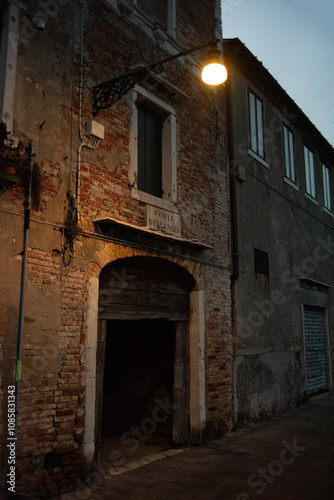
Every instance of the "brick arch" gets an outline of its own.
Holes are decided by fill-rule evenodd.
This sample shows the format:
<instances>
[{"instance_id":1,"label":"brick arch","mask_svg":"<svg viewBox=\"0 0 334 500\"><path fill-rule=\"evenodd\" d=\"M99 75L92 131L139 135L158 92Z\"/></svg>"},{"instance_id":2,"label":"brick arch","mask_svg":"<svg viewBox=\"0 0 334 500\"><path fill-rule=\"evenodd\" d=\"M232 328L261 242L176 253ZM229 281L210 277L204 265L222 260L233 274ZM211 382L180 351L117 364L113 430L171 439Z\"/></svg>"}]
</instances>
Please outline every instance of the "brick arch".
<instances>
[{"instance_id":1,"label":"brick arch","mask_svg":"<svg viewBox=\"0 0 334 500\"><path fill-rule=\"evenodd\" d=\"M118 258L107 264L101 271L100 277L113 269L117 270L128 267L141 267L147 269L155 269L157 274L166 272L170 273L170 278L177 280L180 278L184 280L184 284L190 291L196 287L196 283L195 279L192 275L186 268L171 260L165 258L148 255L130 255L132 256Z\"/></svg>"},{"instance_id":2,"label":"brick arch","mask_svg":"<svg viewBox=\"0 0 334 500\"><path fill-rule=\"evenodd\" d=\"M144 252L141 250L135 248L111 245L105 245L103 249L99 252L97 252L97 258L96 262L90 264L88 270L89 274L99 278L103 269L107 269L114 265L118 265L122 261L126 262L127 259L140 259L144 263L145 261L158 262L167 269L168 267L173 272L184 276L189 285L189 290L200 290L202 287L201 265L196 262L189 260L181 260L177 257L171 256L162 257L161 254L155 254L151 252Z\"/></svg>"},{"instance_id":3,"label":"brick arch","mask_svg":"<svg viewBox=\"0 0 334 500\"><path fill-rule=\"evenodd\" d=\"M116 260L104 267L101 272L99 286L99 319L124 319L163 318L173 321L188 321L190 312L189 297L189 292L195 288L195 280L190 274L177 264L164 259L145 257L133 257Z\"/></svg>"},{"instance_id":4,"label":"brick arch","mask_svg":"<svg viewBox=\"0 0 334 500\"><path fill-rule=\"evenodd\" d=\"M114 285L118 278L122 281L122 269L138 272L135 278L136 285L140 284L140 276L144 276L146 270L150 275L150 279L159 284L174 286L181 296L187 297L189 306L189 315L184 317L184 307L179 315L169 317L170 307L166 319L173 321L179 321L181 325L187 324L189 343L189 375L190 379L189 390L189 408L190 427L187 442L200 442L205 424L205 377L204 354L204 291L198 290L196 280L191 272L172 260L140 254L135 251L130 255L132 249L127 249L128 252L108 252L110 256L116 257L116 253L120 256L110 262L105 261L106 253L100 261L104 261L99 277L91 275L88 296L86 347L86 394L85 417L84 454L87 464L91 463L95 456L96 444L95 426L96 422L96 357L98 342L99 304L100 283L105 283L111 273ZM155 310L156 303L149 303L150 313L154 316L156 312L160 315L159 306ZM189 267L196 268L197 264L191 263Z\"/></svg>"}]
</instances>

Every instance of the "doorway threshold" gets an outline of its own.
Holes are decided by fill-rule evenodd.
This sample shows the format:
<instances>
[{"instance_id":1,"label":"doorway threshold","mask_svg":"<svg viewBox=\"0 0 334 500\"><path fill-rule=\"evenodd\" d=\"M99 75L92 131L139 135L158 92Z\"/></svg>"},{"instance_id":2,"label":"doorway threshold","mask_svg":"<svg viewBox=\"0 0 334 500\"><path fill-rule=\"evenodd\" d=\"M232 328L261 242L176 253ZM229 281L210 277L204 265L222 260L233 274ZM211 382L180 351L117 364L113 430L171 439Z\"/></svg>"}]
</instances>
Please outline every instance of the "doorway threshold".
<instances>
[{"instance_id":1,"label":"doorway threshold","mask_svg":"<svg viewBox=\"0 0 334 500\"><path fill-rule=\"evenodd\" d=\"M139 468L152 462L166 458L183 452L185 448L170 448L167 440L152 437L146 441L140 443L138 447L134 450L125 447L125 445L121 443L119 438L110 438L105 440L102 444L100 452L100 466L103 467L105 473L110 476L114 476ZM113 464L110 460L110 457L117 457Z\"/></svg>"}]
</instances>

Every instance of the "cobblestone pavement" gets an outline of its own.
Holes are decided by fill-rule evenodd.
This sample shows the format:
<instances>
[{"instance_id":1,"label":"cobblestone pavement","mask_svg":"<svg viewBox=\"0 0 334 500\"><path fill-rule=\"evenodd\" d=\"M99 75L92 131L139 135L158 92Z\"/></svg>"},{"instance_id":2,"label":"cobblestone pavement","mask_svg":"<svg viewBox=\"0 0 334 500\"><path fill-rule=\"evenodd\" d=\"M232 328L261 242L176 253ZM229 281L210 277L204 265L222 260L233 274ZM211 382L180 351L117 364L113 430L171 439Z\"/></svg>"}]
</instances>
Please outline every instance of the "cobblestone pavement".
<instances>
[{"instance_id":1,"label":"cobblestone pavement","mask_svg":"<svg viewBox=\"0 0 334 500\"><path fill-rule=\"evenodd\" d=\"M334 500L334 393L315 397L307 404L289 410L263 423L254 424L203 446L193 447L158 453L111 470L89 476L80 485L75 492L58 496L53 500L73 500L77 499L108 500L208 500ZM92 485L93 481L98 482L98 486Z\"/></svg>"}]
</instances>

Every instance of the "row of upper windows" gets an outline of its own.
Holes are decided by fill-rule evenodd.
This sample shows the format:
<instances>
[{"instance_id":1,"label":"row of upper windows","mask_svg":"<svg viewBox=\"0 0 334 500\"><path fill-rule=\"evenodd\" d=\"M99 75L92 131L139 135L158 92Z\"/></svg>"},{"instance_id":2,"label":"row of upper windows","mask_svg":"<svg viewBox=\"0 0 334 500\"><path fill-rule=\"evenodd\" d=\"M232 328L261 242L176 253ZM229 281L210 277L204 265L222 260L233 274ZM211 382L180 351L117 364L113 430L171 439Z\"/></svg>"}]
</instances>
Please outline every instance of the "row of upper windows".
<instances>
[{"instance_id":1,"label":"row of upper windows","mask_svg":"<svg viewBox=\"0 0 334 500\"><path fill-rule=\"evenodd\" d=\"M249 90L249 119L250 141L250 150L263 159L265 158L264 138L263 115L263 104L262 100ZM294 134L287 126L283 124L283 146L285 170L285 177L294 184L296 184L295 151L294 146ZM312 199L316 200L315 168L314 153L304 144L304 152L305 184L306 192ZM323 205L327 210L332 211L332 203L330 179L330 171L328 167L322 163L323 195Z\"/></svg>"},{"instance_id":2,"label":"row of upper windows","mask_svg":"<svg viewBox=\"0 0 334 500\"><path fill-rule=\"evenodd\" d=\"M170 181L175 175L175 165L172 169L173 157L175 160L175 128L170 111L163 108L163 104L146 92L145 103L137 101L135 108L137 117L136 121L137 133L137 148L135 186L139 191L164 200L173 201L176 196L176 180ZM250 118L250 148L255 154L264 159L263 110L262 101L250 91L249 96ZM283 140L285 171L285 178L296 186L296 177L294 143L293 132L283 123ZM304 157L306 192L312 199L316 200L314 153L304 144ZM327 210L332 211L332 202L330 184L330 172L327 166L322 163L324 206Z\"/></svg>"}]
</instances>

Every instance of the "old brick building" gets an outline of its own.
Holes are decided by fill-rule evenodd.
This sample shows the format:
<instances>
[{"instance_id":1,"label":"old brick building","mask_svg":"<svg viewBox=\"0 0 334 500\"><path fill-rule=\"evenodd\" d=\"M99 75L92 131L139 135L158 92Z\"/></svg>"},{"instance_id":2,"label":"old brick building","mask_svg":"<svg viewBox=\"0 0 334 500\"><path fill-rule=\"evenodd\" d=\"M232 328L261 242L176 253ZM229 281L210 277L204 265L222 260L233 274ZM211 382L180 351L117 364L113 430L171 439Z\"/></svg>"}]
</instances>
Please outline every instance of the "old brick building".
<instances>
[{"instance_id":1,"label":"old brick building","mask_svg":"<svg viewBox=\"0 0 334 500\"><path fill-rule=\"evenodd\" d=\"M1 251L0 272L1 412L1 488L7 489L10 386L15 384L18 337L22 336L22 373L15 466L16 491L37 498L69 490L103 460L111 465L120 463L123 457L112 446L116 442L130 453L153 437L166 444L200 443L204 438L219 435L236 424L276 413L314 393L332 388L333 340L333 232L332 191L333 149L240 40L225 40L223 49L230 73L227 85L210 89L200 80L200 68L208 50L202 49L164 64L163 71L142 71L142 67L221 37L220 2L216 0L75 0L14 0L1 3L0 76L0 113L9 133L0 128L0 219ZM130 72L123 88L113 79ZM23 207L31 190L31 214ZM21 276L26 263L26 280Z\"/></svg>"},{"instance_id":2,"label":"old brick building","mask_svg":"<svg viewBox=\"0 0 334 500\"><path fill-rule=\"evenodd\" d=\"M166 64L162 74L148 73L112 107L93 114L94 86L123 74L141 64L147 65L178 52L204 44L221 34L220 1L62 0L2 2L0 102L2 119L6 124L14 147L11 151L1 138L1 286L0 309L1 373L1 410L7 416L8 387L14 385L16 352L19 324L20 290L25 292L18 436L16 455L16 492L32 493L35 498L67 490L99 456L100 445L109 437L117 437L129 446L136 427L144 434L160 433L171 443L201 442L203 436L224 431L232 426L232 348L230 298L229 219L228 200L225 89L208 89L198 77L206 49ZM19 143L27 146L30 139L34 147L33 201L28 238L26 282L22 283L24 215L23 203L29 189L25 181L28 162ZM7 447L7 418L1 420L2 487L6 489Z\"/></svg>"},{"instance_id":3,"label":"old brick building","mask_svg":"<svg viewBox=\"0 0 334 500\"><path fill-rule=\"evenodd\" d=\"M274 414L320 391L332 390L333 384L334 341L333 330L334 321L333 284L334 269L333 254L333 184L334 150L301 110L250 51L238 39L224 40L224 54L229 73L228 86L230 141L229 163L231 176L233 245L233 328L236 339L234 370L235 399L234 406L235 421L240 423Z\"/></svg>"}]
</instances>

